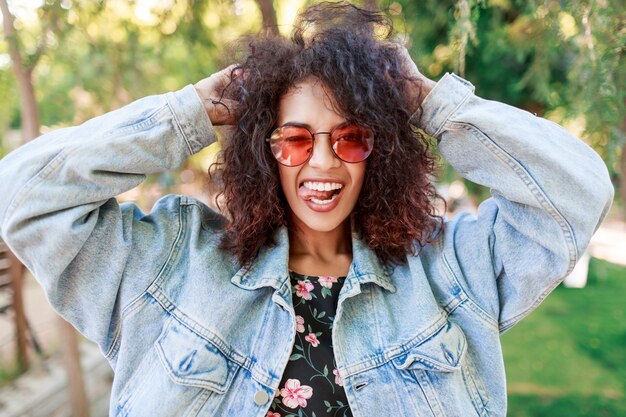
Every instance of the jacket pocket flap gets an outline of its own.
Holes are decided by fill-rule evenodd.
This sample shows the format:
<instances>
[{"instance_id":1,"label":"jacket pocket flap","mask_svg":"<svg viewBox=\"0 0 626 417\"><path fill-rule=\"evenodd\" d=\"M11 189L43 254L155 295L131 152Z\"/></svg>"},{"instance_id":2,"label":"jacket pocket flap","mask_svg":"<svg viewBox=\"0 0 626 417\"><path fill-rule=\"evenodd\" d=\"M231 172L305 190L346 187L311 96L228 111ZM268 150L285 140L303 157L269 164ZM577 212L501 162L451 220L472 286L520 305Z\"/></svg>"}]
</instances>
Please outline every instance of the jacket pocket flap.
<instances>
[{"instance_id":1,"label":"jacket pocket flap","mask_svg":"<svg viewBox=\"0 0 626 417\"><path fill-rule=\"evenodd\" d=\"M158 355L172 380L178 384L192 386L209 389L222 394L227 391L239 365L227 358L215 345L178 322L174 320L160 336L155 343Z\"/></svg>"},{"instance_id":2,"label":"jacket pocket flap","mask_svg":"<svg viewBox=\"0 0 626 417\"><path fill-rule=\"evenodd\" d=\"M406 353L393 359L394 366L399 369L416 369L431 370L445 372L451 372L457 370L462 366L463 358L467 349L466 338L461 328L455 323L449 321L441 329L429 338L415 346L408 349Z\"/></svg>"}]
</instances>

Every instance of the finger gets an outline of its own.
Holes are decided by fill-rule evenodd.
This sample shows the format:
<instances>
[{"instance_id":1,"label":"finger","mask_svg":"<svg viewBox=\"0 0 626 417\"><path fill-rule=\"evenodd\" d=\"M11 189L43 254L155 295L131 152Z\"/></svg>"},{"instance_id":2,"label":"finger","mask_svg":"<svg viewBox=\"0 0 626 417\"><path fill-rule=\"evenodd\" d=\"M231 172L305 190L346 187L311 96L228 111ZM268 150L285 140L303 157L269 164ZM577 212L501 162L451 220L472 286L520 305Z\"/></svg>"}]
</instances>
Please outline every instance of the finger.
<instances>
[{"instance_id":1,"label":"finger","mask_svg":"<svg viewBox=\"0 0 626 417\"><path fill-rule=\"evenodd\" d=\"M236 120L235 109L237 102L233 100L225 99L220 100L212 100L208 110L209 115L210 119L214 125L230 125L235 124Z\"/></svg>"}]
</instances>

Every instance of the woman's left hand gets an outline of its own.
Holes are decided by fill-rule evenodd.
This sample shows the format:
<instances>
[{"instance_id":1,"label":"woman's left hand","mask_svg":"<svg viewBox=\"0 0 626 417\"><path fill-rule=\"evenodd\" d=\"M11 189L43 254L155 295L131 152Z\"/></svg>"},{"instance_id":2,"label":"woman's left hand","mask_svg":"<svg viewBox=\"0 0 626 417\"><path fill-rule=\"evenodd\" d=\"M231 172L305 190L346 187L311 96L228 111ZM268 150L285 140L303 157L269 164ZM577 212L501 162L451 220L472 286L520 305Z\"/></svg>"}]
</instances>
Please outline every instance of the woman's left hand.
<instances>
[{"instance_id":1,"label":"woman's left hand","mask_svg":"<svg viewBox=\"0 0 626 417\"><path fill-rule=\"evenodd\" d=\"M413 106L412 113L415 113L418 109L422 102L436 84L436 82L423 75L419 70L417 66L411 57L408 51L404 45L396 44L399 55L402 61L401 66L405 73L415 81L410 83L409 86L411 94L415 99Z\"/></svg>"},{"instance_id":2,"label":"woman's left hand","mask_svg":"<svg viewBox=\"0 0 626 417\"><path fill-rule=\"evenodd\" d=\"M235 111L240 102L231 98L231 92L234 88L234 84L242 81L245 77L244 71L238 68L238 64L233 64L196 83L194 86L198 94L203 101L208 116L214 126L229 125L235 125L237 121L235 117Z\"/></svg>"}]
</instances>

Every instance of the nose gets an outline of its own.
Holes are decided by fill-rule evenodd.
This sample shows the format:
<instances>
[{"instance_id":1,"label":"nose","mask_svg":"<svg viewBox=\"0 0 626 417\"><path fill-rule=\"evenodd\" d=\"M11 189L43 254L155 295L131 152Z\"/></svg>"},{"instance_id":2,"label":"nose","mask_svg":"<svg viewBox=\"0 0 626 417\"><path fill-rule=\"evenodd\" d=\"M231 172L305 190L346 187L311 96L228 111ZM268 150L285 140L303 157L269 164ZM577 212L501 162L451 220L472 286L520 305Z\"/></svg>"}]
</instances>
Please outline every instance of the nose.
<instances>
[{"instance_id":1,"label":"nose","mask_svg":"<svg viewBox=\"0 0 626 417\"><path fill-rule=\"evenodd\" d=\"M311 157L307 163L312 167L318 168L321 170L327 170L341 166L341 160L335 156L331 148L330 138L330 134L324 133L319 133L315 135L314 144Z\"/></svg>"}]
</instances>

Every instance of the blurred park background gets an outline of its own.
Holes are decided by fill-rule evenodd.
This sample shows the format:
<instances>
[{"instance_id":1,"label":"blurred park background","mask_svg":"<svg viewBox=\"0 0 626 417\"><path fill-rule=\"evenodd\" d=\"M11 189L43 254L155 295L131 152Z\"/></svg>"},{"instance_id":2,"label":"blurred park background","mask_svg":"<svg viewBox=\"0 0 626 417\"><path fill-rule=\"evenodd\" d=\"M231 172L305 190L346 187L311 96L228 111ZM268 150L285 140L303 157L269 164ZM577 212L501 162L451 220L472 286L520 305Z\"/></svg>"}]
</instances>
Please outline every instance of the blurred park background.
<instances>
[{"instance_id":1,"label":"blurred park background","mask_svg":"<svg viewBox=\"0 0 626 417\"><path fill-rule=\"evenodd\" d=\"M474 83L478 95L520 107L561 124L594 148L606 162L617 192L613 208L589 249L590 261L583 265L582 289L559 286L534 314L503 336L511 417L626 416L626 160L625 69L623 54L626 43L624 0L369 0L354 3L369 8L385 8L422 72L436 81L446 72L455 72ZM288 36L296 11L312 2L299 0L0 0L3 28L0 46L0 157L43 132L79 123L147 95L176 90L205 77L238 59L233 43L241 34L269 32ZM107 387L112 376L91 344L79 338L80 350L71 349L71 332L58 321L32 277L26 271L19 282L27 332L16 338L15 282L0 287L0 416L35 415L80 415L69 410L69 402L80 402L80 384L91 401L91 415L107 415ZM192 194L210 203L204 183L205 172L219 149L218 143L190 159L179 171L151 177L139 187L119 197L137 202L147 211L159 196L170 192ZM489 195L489 190L463 180L442 160L439 190L449 200L451 210L472 209ZM77 354L81 351L84 376L77 377ZM57 393L66 385L68 369L72 375L70 393ZM42 404L25 409L25 397Z\"/></svg>"}]
</instances>

